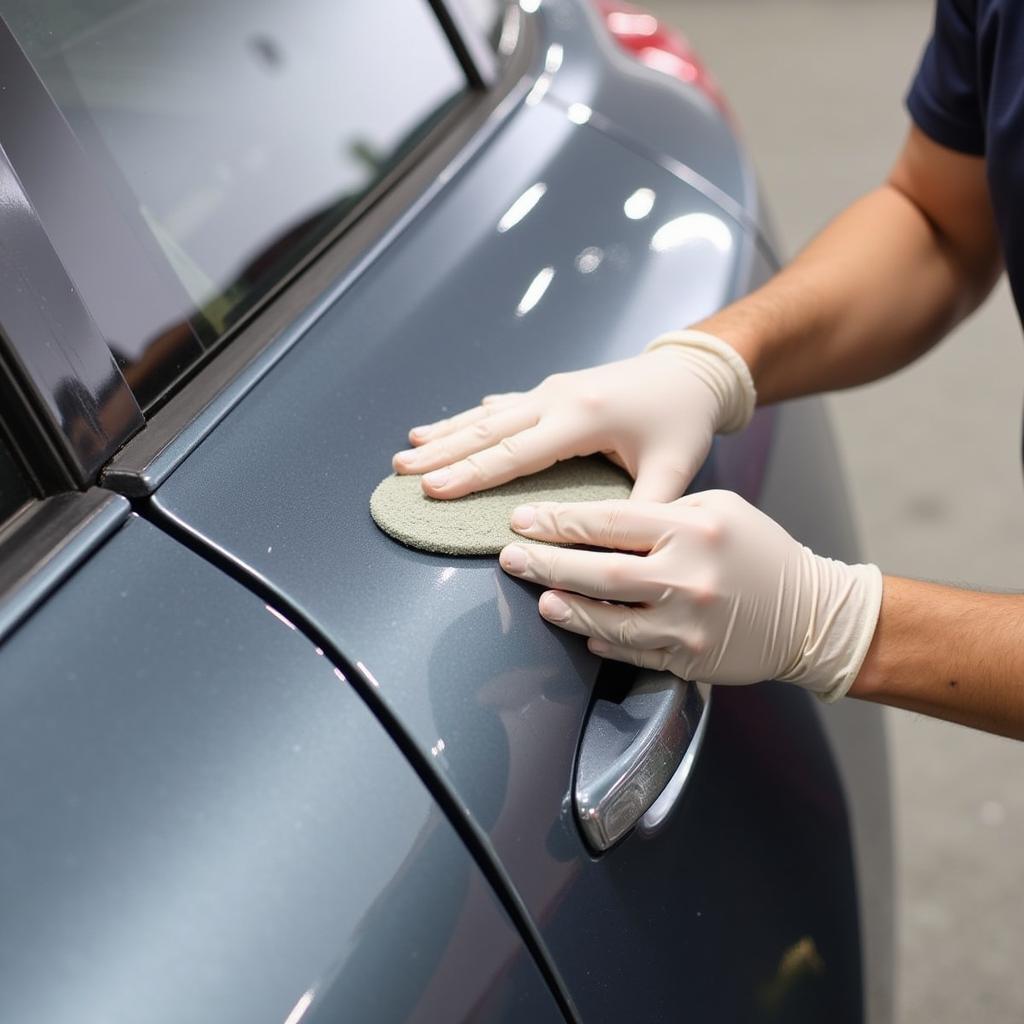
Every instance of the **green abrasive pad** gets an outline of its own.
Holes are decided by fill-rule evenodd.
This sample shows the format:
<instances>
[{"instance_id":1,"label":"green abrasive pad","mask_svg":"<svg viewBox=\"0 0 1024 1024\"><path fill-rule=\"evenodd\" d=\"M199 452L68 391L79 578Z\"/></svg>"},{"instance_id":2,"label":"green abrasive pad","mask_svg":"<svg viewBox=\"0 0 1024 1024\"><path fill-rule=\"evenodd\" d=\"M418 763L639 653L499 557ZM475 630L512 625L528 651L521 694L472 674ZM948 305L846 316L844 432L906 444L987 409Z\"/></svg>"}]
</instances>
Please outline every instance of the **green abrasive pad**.
<instances>
[{"instance_id":1,"label":"green abrasive pad","mask_svg":"<svg viewBox=\"0 0 1024 1024\"><path fill-rule=\"evenodd\" d=\"M377 486L370 499L370 512L377 525L393 538L411 547L448 555L495 555L509 542L526 540L511 530L509 523L511 513L519 505L545 501L576 502L628 498L633 484L628 475L601 456L567 460L536 474L518 479L495 488L452 500L434 499L424 495L418 475L389 475Z\"/></svg>"}]
</instances>

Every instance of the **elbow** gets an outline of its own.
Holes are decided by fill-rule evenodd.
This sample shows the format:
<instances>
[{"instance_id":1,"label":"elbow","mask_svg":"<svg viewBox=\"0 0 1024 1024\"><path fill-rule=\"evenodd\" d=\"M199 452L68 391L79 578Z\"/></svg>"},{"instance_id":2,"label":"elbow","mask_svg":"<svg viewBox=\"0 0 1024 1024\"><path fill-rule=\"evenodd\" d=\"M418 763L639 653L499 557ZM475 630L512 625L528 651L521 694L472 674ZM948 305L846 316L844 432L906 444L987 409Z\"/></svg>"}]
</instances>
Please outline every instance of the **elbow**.
<instances>
[{"instance_id":1,"label":"elbow","mask_svg":"<svg viewBox=\"0 0 1024 1024\"><path fill-rule=\"evenodd\" d=\"M905 145L885 184L916 210L929 231L936 253L946 266L951 277L960 317L972 311L988 296L1003 271L1003 257L990 196L984 158L955 152L931 140L915 126L911 130Z\"/></svg>"},{"instance_id":2,"label":"elbow","mask_svg":"<svg viewBox=\"0 0 1024 1024\"><path fill-rule=\"evenodd\" d=\"M988 297L1003 273L1004 263L1002 251L990 209L972 222L966 222L956 215L956 211L923 202L897 180L890 178L885 185L898 193L903 200L911 204L926 226L937 256L944 264L952 280L958 320L970 314Z\"/></svg>"}]
</instances>

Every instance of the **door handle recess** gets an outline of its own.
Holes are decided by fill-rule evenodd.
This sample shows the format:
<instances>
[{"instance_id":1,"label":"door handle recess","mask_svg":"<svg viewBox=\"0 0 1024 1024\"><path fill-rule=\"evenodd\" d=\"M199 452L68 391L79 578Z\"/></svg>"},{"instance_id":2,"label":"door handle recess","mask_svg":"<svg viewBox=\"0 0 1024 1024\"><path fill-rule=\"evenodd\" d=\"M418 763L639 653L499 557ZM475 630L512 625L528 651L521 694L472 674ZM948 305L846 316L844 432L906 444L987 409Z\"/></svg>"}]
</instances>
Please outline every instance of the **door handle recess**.
<instances>
[{"instance_id":1,"label":"door handle recess","mask_svg":"<svg viewBox=\"0 0 1024 1024\"><path fill-rule=\"evenodd\" d=\"M681 795L700 747L706 727L711 688L708 684L685 682L669 673L629 669L628 685L623 686L621 678L609 686L601 684L587 720L580 745L573 792L574 810L586 842L597 853L608 849L640 822L644 832L653 831L664 821Z\"/></svg>"}]
</instances>

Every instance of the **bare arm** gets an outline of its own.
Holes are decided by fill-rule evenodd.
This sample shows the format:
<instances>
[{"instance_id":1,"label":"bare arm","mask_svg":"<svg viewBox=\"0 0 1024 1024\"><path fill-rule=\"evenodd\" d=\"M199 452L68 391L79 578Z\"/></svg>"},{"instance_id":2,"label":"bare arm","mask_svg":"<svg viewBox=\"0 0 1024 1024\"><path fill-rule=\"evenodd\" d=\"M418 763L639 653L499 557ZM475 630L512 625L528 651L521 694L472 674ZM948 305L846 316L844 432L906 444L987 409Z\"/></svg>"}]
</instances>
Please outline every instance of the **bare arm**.
<instances>
[{"instance_id":1,"label":"bare arm","mask_svg":"<svg viewBox=\"0 0 1024 1024\"><path fill-rule=\"evenodd\" d=\"M886 576L879 622L865 661L850 691L850 695L1024 740L1024 596L981 593Z\"/></svg>"},{"instance_id":2,"label":"bare arm","mask_svg":"<svg viewBox=\"0 0 1024 1024\"><path fill-rule=\"evenodd\" d=\"M694 327L725 340L744 357L764 403L874 380L905 365L931 347L986 297L1002 269L983 161L946 150L913 128L887 182L842 213L791 265L760 290ZM457 497L536 470L563 458L603 450L638 479L634 496L661 503L680 495L707 450L711 434L730 418L720 403L723 378L690 352L685 358L660 350L616 364L552 377L529 393L499 396L451 419L412 431L413 449L395 456L398 472L430 473L423 486L432 497ZM881 580L876 571L877 586L824 588L843 600L849 635L864 642L837 644L867 653L849 692L853 695L1024 738L1024 596L987 595L892 578ZM595 567L603 617L617 596L635 616L635 595L618 595L599 565ZM772 570L756 552L745 557L741 582L722 598L742 601L754 570ZM653 652L621 645L605 655L643 663ZM837 579L864 574L861 568L820 560ZM704 646L729 636L711 629ZM535 573L527 578L572 589ZM503 557L506 569L519 572L518 563ZM651 560L637 559L640 576ZM693 559L681 558L677 567L682 572ZM690 624L696 612L677 621Z\"/></svg>"},{"instance_id":3,"label":"bare arm","mask_svg":"<svg viewBox=\"0 0 1024 1024\"><path fill-rule=\"evenodd\" d=\"M982 158L965 156L936 144L913 127L886 183L844 210L788 267L762 288L695 326L724 339L740 352L750 367L762 403L869 382L901 368L936 344L950 328L975 309L992 289L1002 267Z\"/></svg>"},{"instance_id":4,"label":"bare arm","mask_svg":"<svg viewBox=\"0 0 1024 1024\"><path fill-rule=\"evenodd\" d=\"M750 365L762 403L868 382L899 369L936 344L948 330L977 307L988 294L1002 269L982 158L966 157L937 145L914 128L886 183L841 214L791 265L762 289L696 326L729 340ZM886 576L878 628L849 695L1024 739L1024 596L981 593Z\"/></svg>"}]
</instances>

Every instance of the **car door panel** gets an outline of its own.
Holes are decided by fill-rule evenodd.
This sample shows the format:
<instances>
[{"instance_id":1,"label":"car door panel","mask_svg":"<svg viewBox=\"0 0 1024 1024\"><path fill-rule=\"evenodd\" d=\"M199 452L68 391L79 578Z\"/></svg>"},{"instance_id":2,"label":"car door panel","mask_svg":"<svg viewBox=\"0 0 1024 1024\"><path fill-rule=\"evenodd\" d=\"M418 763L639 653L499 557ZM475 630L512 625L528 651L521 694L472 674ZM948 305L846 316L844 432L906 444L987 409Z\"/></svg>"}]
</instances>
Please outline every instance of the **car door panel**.
<instances>
[{"instance_id":1,"label":"car door panel","mask_svg":"<svg viewBox=\"0 0 1024 1024\"><path fill-rule=\"evenodd\" d=\"M251 574L358 666L396 721L455 796L524 902L585 1020L860 1020L856 905L842 792L818 721L804 695L770 685L714 700L705 746L683 800L657 835L632 834L599 859L583 845L568 800L577 745L600 664L578 639L545 624L536 613L536 588L504 576L492 558L449 559L406 549L380 533L369 518L367 500L409 427L473 404L487 391L530 386L547 373L625 356L661 330L698 319L753 283L753 267L764 262L752 238L702 195L555 105L526 106L316 324L169 479L152 500L156 517ZM762 417L701 479L755 492L770 438L770 417ZM535 210L502 231L497 226L513 203L538 181L546 187ZM654 215L641 221L624 215L623 201L641 186L656 191ZM538 299L531 285L546 267L547 288Z\"/></svg>"},{"instance_id":2,"label":"car door panel","mask_svg":"<svg viewBox=\"0 0 1024 1024\"><path fill-rule=\"evenodd\" d=\"M143 520L133 517L0 646L0 900L6 925L0 934L0 1019L75 1024L298 1021L560 1021L564 1018L495 895L423 784L338 670L290 621L224 574Z\"/></svg>"}]
</instances>

